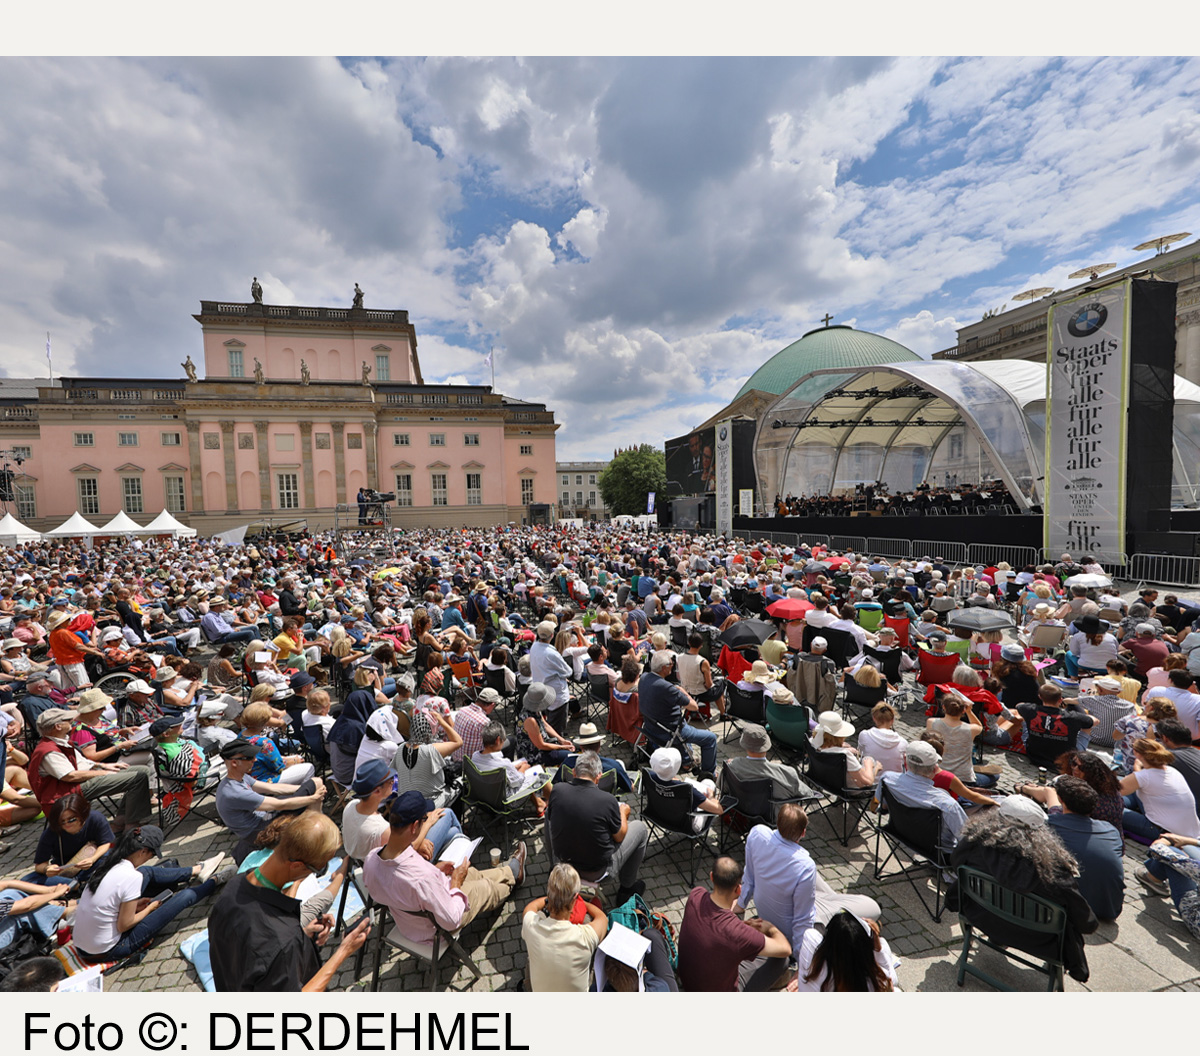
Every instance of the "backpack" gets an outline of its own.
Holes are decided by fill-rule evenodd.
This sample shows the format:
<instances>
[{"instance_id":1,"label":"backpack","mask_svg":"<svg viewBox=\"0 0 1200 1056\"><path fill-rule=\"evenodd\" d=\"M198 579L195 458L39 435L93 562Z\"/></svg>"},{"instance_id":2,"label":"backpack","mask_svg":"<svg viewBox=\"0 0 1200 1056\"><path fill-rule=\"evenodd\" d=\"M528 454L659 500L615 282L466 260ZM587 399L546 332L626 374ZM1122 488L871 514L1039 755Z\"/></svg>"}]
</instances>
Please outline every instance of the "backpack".
<instances>
[{"instance_id":1,"label":"backpack","mask_svg":"<svg viewBox=\"0 0 1200 1056\"><path fill-rule=\"evenodd\" d=\"M678 965L678 944L675 928L663 913L650 909L640 895L634 895L623 904L613 909L608 916L610 924L619 923L639 934L648 926L652 926L661 933L665 941L671 966L676 969Z\"/></svg>"}]
</instances>

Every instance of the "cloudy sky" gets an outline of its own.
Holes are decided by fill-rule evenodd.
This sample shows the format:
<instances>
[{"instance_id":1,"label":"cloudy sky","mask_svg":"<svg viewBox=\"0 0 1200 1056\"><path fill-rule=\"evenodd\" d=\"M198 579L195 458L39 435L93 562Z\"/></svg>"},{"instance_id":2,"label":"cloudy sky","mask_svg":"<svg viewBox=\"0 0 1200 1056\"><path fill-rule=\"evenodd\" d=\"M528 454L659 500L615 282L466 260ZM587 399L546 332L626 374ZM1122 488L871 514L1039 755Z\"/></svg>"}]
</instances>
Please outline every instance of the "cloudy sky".
<instances>
[{"instance_id":1,"label":"cloudy sky","mask_svg":"<svg viewBox=\"0 0 1200 1056\"><path fill-rule=\"evenodd\" d=\"M0 371L12 377L45 374L45 331L52 331L56 374L177 376L184 355L199 359L199 328L191 318L201 299L247 299L250 277L257 274L271 304L346 305L357 280L370 306L407 308L416 326L425 379L488 383L484 353L497 346L497 388L546 403L558 413L560 458L602 457L616 446L675 435L719 409L763 360L832 313L836 321L887 334L925 356L954 342L954 330L1030 286L1068 286L1067 273L1093 261L1134 262L1133 244L1169 231L1200 231L1200 61L1163 59L577 59L317 60L235 58L210 60L0 59Z\"/></svg>"}]
</instances>

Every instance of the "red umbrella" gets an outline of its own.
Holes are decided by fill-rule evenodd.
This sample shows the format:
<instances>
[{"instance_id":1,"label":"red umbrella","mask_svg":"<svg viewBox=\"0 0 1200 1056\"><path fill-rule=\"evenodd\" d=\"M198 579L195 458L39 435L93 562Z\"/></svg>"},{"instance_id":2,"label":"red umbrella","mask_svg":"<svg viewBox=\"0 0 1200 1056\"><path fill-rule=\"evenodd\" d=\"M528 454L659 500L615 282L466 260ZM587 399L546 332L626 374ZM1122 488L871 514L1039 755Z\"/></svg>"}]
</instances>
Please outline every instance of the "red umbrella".
<instances>
[{"instance_id":1,"label":"red umbrella","mask_svg":"<svg viewBox=\"0 0 1200 1056\"><path fill-rule=\"evenodd\" d=\"M769 605L766 611L773 617L788 620L802 618L805 613L816 608L813 604L805 599L793 598L786 598Z\"/></svg>"},{"instance_id":2,"label":"red umbrella","mask_svg":"<svg viewBox=\"0 0 1200 1056\"><path fill-rule=\"evenodd\" d=\"M821 559L832 568L839 567L850 563L848 558L841 556L834 556Z\"/></svg>"}]
</instances>

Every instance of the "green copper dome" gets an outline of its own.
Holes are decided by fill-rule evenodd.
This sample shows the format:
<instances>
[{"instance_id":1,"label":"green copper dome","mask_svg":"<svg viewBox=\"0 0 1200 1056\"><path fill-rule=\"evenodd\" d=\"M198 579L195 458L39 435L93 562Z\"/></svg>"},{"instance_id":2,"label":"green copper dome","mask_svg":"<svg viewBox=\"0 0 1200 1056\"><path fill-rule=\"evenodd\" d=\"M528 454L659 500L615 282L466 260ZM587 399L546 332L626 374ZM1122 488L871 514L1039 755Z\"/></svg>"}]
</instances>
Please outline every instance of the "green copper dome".
<instances>
[{"instance_id":1,"label":"green copper dome","mask_svg":"<svg viewBox=\"0 0 1200 1056\"><path fill-rule=\"evenodd\" d=\"M902 345L888 338L842 325L836 325L812 330L774 355L751 376L738 392L735 400L754 388L778 395L783 393L800 378L814 370L839 367L856 368L921 359L917 355Z\"/></svg>"}]
</instances>

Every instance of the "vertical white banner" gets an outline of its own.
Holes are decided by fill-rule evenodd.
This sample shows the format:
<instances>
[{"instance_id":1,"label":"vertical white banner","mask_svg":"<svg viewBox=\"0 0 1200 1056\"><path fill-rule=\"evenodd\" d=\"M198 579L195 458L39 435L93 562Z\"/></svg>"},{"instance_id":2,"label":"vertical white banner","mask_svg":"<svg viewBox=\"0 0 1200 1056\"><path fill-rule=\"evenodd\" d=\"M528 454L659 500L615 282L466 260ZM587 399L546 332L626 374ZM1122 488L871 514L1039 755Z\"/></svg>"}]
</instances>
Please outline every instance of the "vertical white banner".
<instances>
[{"instance_id":1,"label":"vertical white banner","mask_svg":"<svg viewBox=\"0 0 1200 1056\"><path fill-rule=\"evenodd\" d=\"M732 451L733 425L732 418L717 422L715 429L716 495L716 533L728 535L732 533L733 501L733 478Z\"/></svg>"},{"instance_id":2,"label":"vertical white banner","mask_svg":"<svg viewBox=\"0 0 1200 1056\"><path fill-rule=\"evenodd\" d=\"M1109 557L1125 551L1126 417L1128 397L1128 283L1121 283L1053 306L1049 330L1045 502L1045 545L1049 550Z\"/></svg>"}]
</instances>

